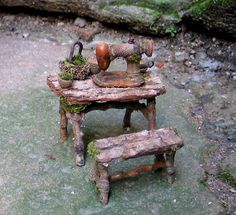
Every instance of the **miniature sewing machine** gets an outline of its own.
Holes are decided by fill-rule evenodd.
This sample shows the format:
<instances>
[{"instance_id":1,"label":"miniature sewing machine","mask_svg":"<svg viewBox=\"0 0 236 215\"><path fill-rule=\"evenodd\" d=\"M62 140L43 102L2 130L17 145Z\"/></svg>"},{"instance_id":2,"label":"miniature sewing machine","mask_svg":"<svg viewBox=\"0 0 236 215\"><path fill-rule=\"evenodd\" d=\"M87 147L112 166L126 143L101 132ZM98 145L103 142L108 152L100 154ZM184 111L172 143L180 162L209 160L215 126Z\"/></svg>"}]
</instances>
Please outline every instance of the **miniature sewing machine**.
<instances>
[{"instance_id":1,"label":"miniature sewing machine","mask_svg":"<svg viewBox=\"0 0 236 215\"><path fill-rule=\"evenodd\" d=\"M101 72L97 74L92 78L95 84L101 87L137 87L141 85L145 82L144 78L140 71L141 67L140 62L142 58L142 54L145 53L147 57L152 57L153 47L153 41L149 39L143 39L136 42L130 41L132 42L121 44L115 44L109 45L105 43L101 43L96 46L96 56L98 63L99 69L100 67ZM118 57L122 57L126 60L127 64L127 71L106 71L113 60ZM150 67L154 64L147 66Z\"/></svg>"}]
</instances>

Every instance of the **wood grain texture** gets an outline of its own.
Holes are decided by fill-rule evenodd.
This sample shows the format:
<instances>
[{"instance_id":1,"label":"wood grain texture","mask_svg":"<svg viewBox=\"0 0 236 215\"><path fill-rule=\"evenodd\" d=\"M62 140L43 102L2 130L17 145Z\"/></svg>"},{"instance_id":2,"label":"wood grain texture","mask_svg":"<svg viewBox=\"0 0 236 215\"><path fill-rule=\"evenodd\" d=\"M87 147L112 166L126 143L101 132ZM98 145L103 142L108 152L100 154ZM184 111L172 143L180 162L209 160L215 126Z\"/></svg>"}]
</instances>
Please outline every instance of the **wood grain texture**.
<instances>
[{"instance_id":1,"label":"wood grain texture","mask_svg":"<svg viewBox=\"0 0 236 215\"><path fill-rule=\"evenodd\" d=\"M161 95L165 93L166 89L160 77L157 73L149 72L147 77L145 81L145 84L139 87L131 88L103 88L95 85L91 79L80 81L74 81L71 88L67 89L62 89L58 82L58 78L56 75L52 76L52 75L48 76L47 81L49 88L59 96L64 96L70 104L77 104L93 102L102 101L100 102L113 101L123 102L130 101L135 101L141 99L153 98L153 97Z\"/></svg>"},{"instance_id":2,"label":"wood grain texture","mask_svg":"<svg viewBox=\"0 0 236 215\"><path fill-rule=\"evenodd\" d=\"M128 159L147 155L156 154L163 154L169 151L175 151L183 146L183 141L176 133L173 129L167 128L163 128L157 130L147 131L143 131L129 134L121 135L117 137L113 137L96 140L95 146L99 153L96 157L96 161L100 163L109 163L114 160L123 159Z\"/></svg>"}]
</instances>

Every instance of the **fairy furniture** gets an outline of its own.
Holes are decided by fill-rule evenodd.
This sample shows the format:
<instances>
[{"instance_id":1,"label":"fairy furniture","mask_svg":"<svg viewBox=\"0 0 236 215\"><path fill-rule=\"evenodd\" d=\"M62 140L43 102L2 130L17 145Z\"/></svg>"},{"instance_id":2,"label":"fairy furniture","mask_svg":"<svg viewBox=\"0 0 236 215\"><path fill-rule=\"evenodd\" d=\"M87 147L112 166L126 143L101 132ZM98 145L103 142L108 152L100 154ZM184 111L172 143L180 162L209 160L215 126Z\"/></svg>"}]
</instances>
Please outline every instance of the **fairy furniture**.
<instances>
[{"instance_id":1,"label":"fairy furniture","mask_svg":"<svg viewBox=\"0 0 236 215\"><path fill-rule=\"evenodd\" d=\"M121 109L126 108L126 110L123 121L124 127L130 127L130 123L131 115L134 110L141 111L149 123L149 129L155 129L157 125L156 120L156 97L165 93L166 91L165 86L161 80L159 74L152 72L145 72L145 82L142 86L129 88L117 88L119 87L106 88L97 86L91 79L83 80L77 80L73 81L72 87L68 89L62 89L59 84L57 75L52 75L48 76L47 81L48 87L60 97L60 135L61 139L67 139L67 130L68 118L72 122L74 137L74 142L76 153L76 163L79 167L84 165L84 153L85 146L82 138L83 134L81 126L84 121L86 113L95 110L106 110L110 108L116 108ZM146 103L140 102L141 99L146 101Z\"/></svg>"},{"instance_id":2,"label":"fairy furniture","mask_svg":"<svg viewBox=\"0 0 236 215\"><path fill-rule=\"evenodd\" d=\"M141 172L153 170L166 167L168 182L172 183L174 180L174 160L175 152L183 146L183 141L174 130L169 128L157 129L156 116L156 97L165 93L166 89L160 78L158 73L149 71L147 68L153 66L154 62L142 63L142 55L151 56L153 51L153 41L148 39L135 41L131 40L123 44L111 44L101 43L96 46L96 61L90 59L85 63L81 65L75 65L76 57L73 58L74 48L77 43L80 47L77 58L81 59L82 46L81 42L74 43L69 59L61 63L61 71L65 70L73 74L75 80L70 88L65 89L60 86L58 79L58 75L50 75L47 79L47 83L50 89L60 97L60 137L64 140L68 137L67 129L68 119L72 124L72 128L74 135L74 142L76 154L76 164L82 167L85 163L84 157L85 151L85 145L83 141L83 133L81 127L88 112L95 110L106 110L110 108L126 109L123 121L123 127L130 127L131 115L133 111L140 111L148 121L148 127L149 131L145 130L140 132L101 139L89 144L88 149L94 160L93 180L101 193L101 200L103 204L107 204L110 188L110 181L116 180L121 178L138 175ZM127 172L123 172L110 176L107 168L115 161L120 161L127 159L135 158L147 155L155 155L156 159L154 164L141 166ZM111 61L120 57L124 58L127 64L127 70L107 71Z\"/></svg>"},{"instance_id":3,"label":"fairy furniture","mask_svg":"<svg viewBox=\"0 0 236 215\"><path fill-rule=\"evenodd\" d=\"M140 132L128 134L121 135L116 137L111 137L98 140L89 144L89 152L95 160L94 165L92 180L95 182L97 187L101 194L100 197L102 203L107 205L110 189L110 181L112 181L123 178L137 176L139 173L147 171L155 170L159 168L166 168L167 172L167 178L169 183L173 183L174 179L174 159L176 151L183 146L183 141L176 133L173 129L165 128L149 131L145 130ZM108 168L111 164L119 162L124 160L131 159L147 155L155 155L157 159L155 163L150 165L146 165L140 166L130 171L117 173L111 176L109 174ZM158 156L164 158L162 161L158 160Z\"/></svg>"}]
</instances>

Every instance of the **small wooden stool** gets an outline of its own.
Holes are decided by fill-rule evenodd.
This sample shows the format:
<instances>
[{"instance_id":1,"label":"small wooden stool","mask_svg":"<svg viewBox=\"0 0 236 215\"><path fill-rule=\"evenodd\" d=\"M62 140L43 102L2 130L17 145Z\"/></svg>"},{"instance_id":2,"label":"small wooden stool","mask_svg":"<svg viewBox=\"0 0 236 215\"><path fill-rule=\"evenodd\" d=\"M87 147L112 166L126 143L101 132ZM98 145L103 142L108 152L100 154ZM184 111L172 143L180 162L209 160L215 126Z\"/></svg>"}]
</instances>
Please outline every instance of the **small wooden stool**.
<instances>
[{"instance_id":1,"label":"small wooden stool","mask_svg":"<svg viewBox=\"0 0 236 215\"><path fill-rule=\"evenodd\" d=\"M167 171L167 178L169 183L174 183L174 162L175 152L183 146L183 141L176 133L173 129L167 128L162 129L147 131L143 131L136 133L127 134L98 140L89 144L88 150L95 160L94 168L93 170L92 179L96 184L101 194L101 201L104 205L108 203L108 199L110 188L110 181L112 181L123 178L136 176L142 172L154 170L166 167ZM134 169L127 172L121 172L115 175L109 176L108 170L108 166L114 161L121 161L124 159L128 159L140 157L146 155L155 155L158 161L151 165L146 165L140 166Z\"/></svg>"}]
</instances>

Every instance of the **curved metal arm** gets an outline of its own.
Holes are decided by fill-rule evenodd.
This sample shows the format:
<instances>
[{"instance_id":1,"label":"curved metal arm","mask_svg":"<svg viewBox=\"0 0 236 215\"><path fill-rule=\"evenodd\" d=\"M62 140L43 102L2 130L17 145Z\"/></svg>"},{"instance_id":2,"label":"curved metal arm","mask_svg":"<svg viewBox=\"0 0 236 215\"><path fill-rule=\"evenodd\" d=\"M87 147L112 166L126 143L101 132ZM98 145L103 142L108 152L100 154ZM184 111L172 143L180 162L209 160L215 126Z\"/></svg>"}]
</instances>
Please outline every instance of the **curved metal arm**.
<instances>
[{"instance_id":1,"label":"curved metal arm","mask_svg":"<svg viewBox=\"0 0 236 215\"><path fill-rule=\"evenodd\" d=\"M80 41L76 41L72 46L70 51L69 58L69 63L73 63L74 51L76 45L80 46L79 47L78 54L80 55L81 54L83 49L83 45Z\"/></svg>"}]
</instances>

